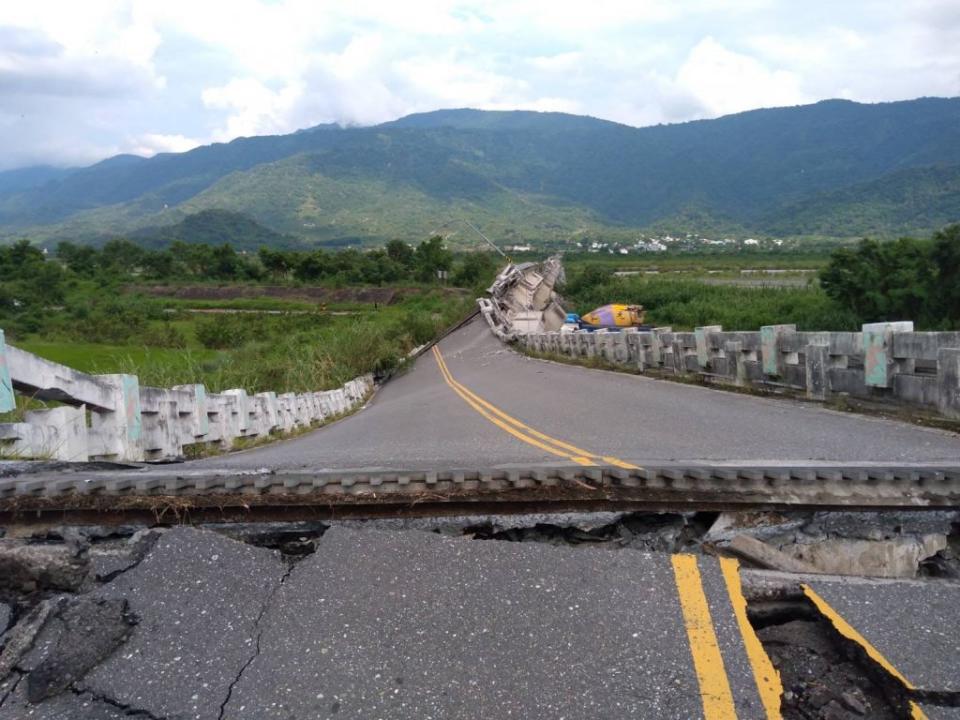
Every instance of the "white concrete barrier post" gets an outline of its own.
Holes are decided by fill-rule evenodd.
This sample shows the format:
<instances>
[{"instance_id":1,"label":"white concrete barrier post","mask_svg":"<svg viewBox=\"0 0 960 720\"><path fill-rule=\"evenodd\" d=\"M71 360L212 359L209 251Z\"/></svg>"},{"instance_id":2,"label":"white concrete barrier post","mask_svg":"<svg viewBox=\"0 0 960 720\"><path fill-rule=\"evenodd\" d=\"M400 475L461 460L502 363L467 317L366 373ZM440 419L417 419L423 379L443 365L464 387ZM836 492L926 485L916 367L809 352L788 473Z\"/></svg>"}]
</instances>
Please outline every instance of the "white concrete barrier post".
<instances>
[{"instance_id":1,"label":"white concrete barrier post","mask_svg":"<svg viewBox=\"0 0 960 720\"><path fill-rule=\"evenodd\" d=\"M279 428L281 424L279 413L278 400L275 392L269 391L256 394L256 397L262 402L264 434L265 436L274 430Z\"/></svg>"},{"instance_id":2,"label":"white concrete barrier post","mask_svg":"<svg viewBox=\"0 0 960 720\"><path fill-rule=\"evenodd\" d=\"M960 418L960 348L939 348L937 360L938 374L938 409L944 415L953 418Z\"/></svg>"},{"instance_id":3,"label":"white concrete barrier post","mask_svg":"<svg viewBox=\"0 0 960 720\"><path fill-rule=\"evenodd\" d=\"M232 426L236 431L236 436L243 436L247 435L250 428L250 412L249 399L245 389L228 389L221 394L234 399L233 412L236 416Z\"/></svg>"},{"instance_id":4,"label":"white concrete barrier post","mask_svg":"<svg viewBox=\"0 0 960 720\"><path fill-rule=\"evenodd\" d=\"M109 393L113 411L92 409L90 440L89 445L92 458L122 461L142 461L144 457L141 439L142 433L142 422L139 383L137 376L127 374L97 375L96 379Z\"/></svg>"},{"instance_id":5,"label":"white concrete barrier post","mask_svg":"<svg viewBox=\"0 0 960 720\"><path fill-rule=\"evenodd\" d=\"M13 411L16 407L16 403L8 364L4 332L0 329L0 413Z\"/></svg>"},{"instance_id":6,"label":"white concrete barrier post","mask_svg":"<svg viewBox=\"0 0 960 720\"><path fill-rule=\"evenodd\" d=\"M806 394L808 398L820 400L826 399L829 392L829 345L806 345L805 353Z\"/></svg>"},{"instance_id":7,"label":"white concrete barrier post","mask_svg":"<svg viewBox=\"0 0 960 720\"><path fill-rule=\"evenodd\" d=\"M705 370L712 369L710 346L710 334L722 332L722 326L718 325L706 326L696 327L694 333L697 358L701 370Z\"/></svg>"},{"instance_id":8,"label":"white concrete barrier post","mask_svg":"<svg viewBox=\"0 0 960 720\"><path fill-rule=\"evenodd\" d=\"M761 354L762 369L764 374L770 376L782 376L784 372L785 359L780 349L781 337L787 334L796 332L796 324L781 324L779 325L763 326L760 332Z\"/></svg>"},{"instance_id":9,"label":"white concrete barrier post","mask_svg":"<svg viewBox=\"0 0 960 720\"><path fill-rule=\"evenodd\" d=\"M897 367L892 354L893 336L894 332L913 332L913 322L908 320L903 322L888 322L864 324L862 328L862 338L864 357L864 382L869 387L886 388L890 386Z\"/></svg>"},{"instance_id":10,"label":"white concrete barrier post","mask_svg":"<svg viewBox=\"0 0 960 720\"><path fill-rule=\"evenodd\" d=\"M173 389L180 392L182 399L178 408L181 419L181 437L183 444L190 444L203 441L210 431L210 425L207 406L207 395L205 386L201 384L175 385Z\"/></svg>"},{"instance_id":11,"label":"white concrete barrier post","mask_svg":"<svg viewBox=\"0 0 960 720\"><path fill-rule=\"evenodd\" d=\"M86 461L88 457L88 439L85 408L64 406L56 408L30 411L25 412L23 422L4 425L0 425L0 437L3 441L5 455L27 459L45 459L71 462Z\"/></svg>"}]
</instances>

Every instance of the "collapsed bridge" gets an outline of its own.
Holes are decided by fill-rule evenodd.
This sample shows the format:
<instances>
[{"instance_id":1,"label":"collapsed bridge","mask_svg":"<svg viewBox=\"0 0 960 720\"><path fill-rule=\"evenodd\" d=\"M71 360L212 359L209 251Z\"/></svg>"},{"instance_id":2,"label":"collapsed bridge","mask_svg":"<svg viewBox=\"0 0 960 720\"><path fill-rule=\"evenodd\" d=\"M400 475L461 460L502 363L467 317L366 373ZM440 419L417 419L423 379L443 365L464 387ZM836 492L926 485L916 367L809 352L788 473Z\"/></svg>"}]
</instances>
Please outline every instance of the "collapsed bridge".
<instances>
[{"instance_id":1,"label":"collapsed bridge","mask_svg":"<svg viewBox=\"0 0 960 720\"><path fill-rule=\"evenodd\" d=\"M410 368L366 398L366 386L342 392L358 410L348 417L316 396L289 399L274 421L268 400L217 396L200 410L196 394L172 387L161 405L140 404L141 428L195 426L206 415L210 444L236 443L248 428L272 438L283 421L305 431L319 416L333 423L259 448L157 466L115 452L112 464L8 463L0 480L0 719L43 718L488 717L825 718L956 717L960 702L957 559L960 495L960 437L954 433L777 397L762 397L553 362L522 355L499 339L551 333L558 269L528 267L513 274L514 302L489 307L415 359ZM131 405L100 396L87 407L102 416L88 432L86 450L134 425L115 415ZM685 364L692 372L701 345L715 359L714 329L680 341ZM175 460L187 436L178 430L165 453ZM102 378L72 377L74 391L88 381L123 392ZM64 382L59 369L34 388ZM75 656L56 650L76 645L90 650ZM796 364L776 345L780 363ZM763 343L755 360L763 376ZM891 377L909 369L892 363ZM13 367L17 387L28 381Z\"/></svg>"}]
</instances>

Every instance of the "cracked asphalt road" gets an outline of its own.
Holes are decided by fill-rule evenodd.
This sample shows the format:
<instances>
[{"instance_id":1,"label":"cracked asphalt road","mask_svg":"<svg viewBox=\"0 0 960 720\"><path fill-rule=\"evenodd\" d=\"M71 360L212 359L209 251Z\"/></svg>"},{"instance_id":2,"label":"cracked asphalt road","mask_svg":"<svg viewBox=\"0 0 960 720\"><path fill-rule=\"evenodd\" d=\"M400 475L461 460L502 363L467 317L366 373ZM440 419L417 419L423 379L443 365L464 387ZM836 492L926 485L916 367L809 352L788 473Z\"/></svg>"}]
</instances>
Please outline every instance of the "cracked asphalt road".
<instances>
[{"instance_id":1,"label":"cracked asphalt road","mask_svg":"<svg viewBox=\"0 0 960 720\"><path fill-rule=\"evenodd\" d=\"M669 555L635 551L612 553L446 536L420 531L386 531L333 527L320 539L317 551L290 568L275 551L250 546L208 531L180 528L167 532L137 566L85 596L87 602L124 598L137 621L127 640L87 673L65 671L71 689L36 703L28 702L27 681L21 681L0 705L0 720L44 719L109 720L119 717L210 720L389 717L399 719L508 717L525 718L696 718L702 714L701 673L687 639L688 623ZM739 671L727 676L720 667L713 670L743 719L764 717L752 675L731 661ZM722 638L723 653L743 655L737 633ZM48 644L40 642L30 653L43 656ZM74 636L59 636L60 645Z\"/></svg>"},{"instance_id":2,"label":"cracked asphalt road","mask_svg":"<svg viewBox=\"0 0 960 720\"><path fill-rule=\"evenodd\" d=\"M763 398L619 373L601 371L526 358L502 345L479 318L439 342L439 348L453 378L488 403L540 433L600 456L611 456L639 465L656 461L744 461L957 462L960 458L960 436L889 420L846 414L795 401ZM190 463L198 467L297 469L422 469L484 467L561 461L565 460L504 430L463 399L446 383L436 357L427 352L417 360L412 370L383 387L368 406L349 418L297 438L257 449Z\"/></svg>"},{"instance_id":3,"label":"cracked asphalt road","mask_svg":"<svg viewBox=\"0 0 960 720\"><path fill-rule=\"evenodd\" d=\"M766 720L783 691L747 620L736 562L714 557L487 540L416 530L374 529L355 523L332 526L316 543L316 551L297 560L208 531L181 527L165 532L138 564L88 592L47 601L38 632L8 678L0 678L0 720L245 720L522 718L532 720L621 718ZM915 581L851 579L814 582L833 607L817 609L838 627L841 615L862 630L861 644L869 642L928 693L957 701L924 708L930 718L949 717L959 702L953 657L959 638L954 615L960 596L960 583L938 583L934 603L921 597L931 588ZM31 687L44 689L44 696L31 696Z\"/></svg>"}]
</instances>

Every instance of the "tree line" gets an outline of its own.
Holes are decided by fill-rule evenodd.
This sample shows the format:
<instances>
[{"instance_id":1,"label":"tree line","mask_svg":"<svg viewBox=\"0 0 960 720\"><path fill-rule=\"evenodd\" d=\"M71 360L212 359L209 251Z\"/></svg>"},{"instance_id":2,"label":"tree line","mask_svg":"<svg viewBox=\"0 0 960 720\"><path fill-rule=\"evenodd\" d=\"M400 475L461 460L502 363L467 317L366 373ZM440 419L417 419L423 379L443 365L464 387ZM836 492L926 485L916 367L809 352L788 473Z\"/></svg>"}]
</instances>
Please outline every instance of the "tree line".
<instances>
[{"instance_id":1,"label":"tree line","mask_svg":"<svg viewBox=\"0 0 960 720\"><path fill-rule=\"evenodd\" d=\"M175 242L165 249L148 249L126 239L110 240L100 248L61 241L51 256L26 239L0 247L0 325L10 338L40 332L66 317L73 327L112 328L111 332L87 333L101 341L120 341L124 329L149 320L162 311L145 298L139 298L135 308L121 299L116 287L128 282L151 281L318 283L338 286L407 283L441 283L439 273L444 273L446 284L473 288L490 280L496 271L496 263L488 252L453 254L439 237L432 237L414 247L395 239L385 247L366 251L351 249L333 252L324 250L281 250L262 247L256 252L237 251L229 244L216 245ZM63 312L51 311L62 306Z\"/></svg>"},{"instance_id":2,"label":"tree line","mask_svg":"<svg viewBox=\"0 0 960 720\"><path fill-rule=\"evenodd\" d=\"M257 252L238 251L228 243L218 245L176 242L163 249L148 249L126 239L112 239L99 248L67 242L58 243L56 256L68 270L83 278L103 276L131 278L136 277L153 281L188 280L298 282L329 282L342 285L370 284L379 285L403 282L436 283L442 272L453 285L471 286L486 276L495 265L488 253L470 253L458 258L446 247L441 237L434 236L413 247L400 240L390 241L385 247L363 251L352 248L338 251L273 249L261 246Z\"/></svg>"},{"instance_id":3,"label":"tree line","mask_svg":"<svg viewBox=\"0 0 960 720\"><path fill-rule=\"evenodd\" d=\"M929 239L902 238L896 241L883 243L864 238L855 248L842 248L834 251L827 266L820 274L820 283L827 295L840 306L852 312L863 322L913 320L918 328L933 329L960 329L960 223L937 232Z\"/></svg>"}]
</instances>

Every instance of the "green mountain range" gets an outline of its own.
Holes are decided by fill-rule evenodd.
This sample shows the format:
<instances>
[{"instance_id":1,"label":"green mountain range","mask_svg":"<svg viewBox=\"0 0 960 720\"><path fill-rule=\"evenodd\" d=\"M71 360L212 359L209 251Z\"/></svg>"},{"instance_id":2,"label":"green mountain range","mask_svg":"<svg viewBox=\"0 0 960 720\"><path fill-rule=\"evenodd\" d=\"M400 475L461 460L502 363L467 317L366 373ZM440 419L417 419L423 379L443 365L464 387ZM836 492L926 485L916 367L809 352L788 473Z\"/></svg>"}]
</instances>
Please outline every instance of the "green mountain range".
<instances>
[{"instance_id":1,"label":"green mountain range","mask_svg":"<svg viewBox=\"0 0 960 720\"><path fill-rule=\"evenodd\" d=\"M0 173L0 236L88 240L176 224L194 213L214 209L243 214L279 234L310 243L343 244L377 243L392 238L418 240L438 231L456 240L471 237L464 221L469 220L500 241L560 241L602 237L628 238L645 229L688 229L696 223L700 232L849 236L924 233L960 218L960 98L926 98L870 105L835 99L805 106L758 110L709 120L636 128L593 118L555 113L446 110L413 115L373 127L349 128L326 125L286 135L245 138L147 159L123 154L83 169L32 168Z\"/></svg>"}]
</instances>

